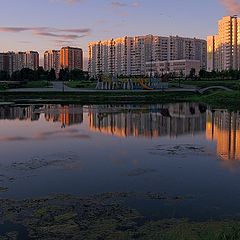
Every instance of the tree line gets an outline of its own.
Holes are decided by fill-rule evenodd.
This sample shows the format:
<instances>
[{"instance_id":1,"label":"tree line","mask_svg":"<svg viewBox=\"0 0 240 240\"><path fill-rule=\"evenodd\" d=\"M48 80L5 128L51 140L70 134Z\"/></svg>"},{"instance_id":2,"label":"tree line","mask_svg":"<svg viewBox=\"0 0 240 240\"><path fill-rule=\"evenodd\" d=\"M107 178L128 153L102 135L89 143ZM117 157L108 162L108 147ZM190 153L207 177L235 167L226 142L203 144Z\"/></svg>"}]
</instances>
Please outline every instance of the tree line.
<instances>
[{"instance_id":1,"label":"tree line","mask_svg":"<svg viewBox=\"0 0 240 240\"><path fill-rule=\"evenodd\" d=\"M222 80L226 79L239 80L240 78L240 70L234 70L230 69L230 70L219 71L215 71L209 72L202 69L199 73L199 78L202 79L222 79Z\"/></svg>"},{"instance_id":2,"label":"tree line","mask_svg":"<svg viewBox=\"0 0 240 240\"><path fill-rule=\"evenodd\" d=\"M88 80L89 78L88 74L82 70L76 69L70 71L67 69L61 69L58 77L54 69L49 70L51 71L46 71L42 68L44 67L40 67L36 70L33 70L28 68L24 68L18 71L13 72L11 76L7 71L0 71L0 81L56 81L54 80L67 81L72 80L77 81Z\"/></svg>"}]
</instances>

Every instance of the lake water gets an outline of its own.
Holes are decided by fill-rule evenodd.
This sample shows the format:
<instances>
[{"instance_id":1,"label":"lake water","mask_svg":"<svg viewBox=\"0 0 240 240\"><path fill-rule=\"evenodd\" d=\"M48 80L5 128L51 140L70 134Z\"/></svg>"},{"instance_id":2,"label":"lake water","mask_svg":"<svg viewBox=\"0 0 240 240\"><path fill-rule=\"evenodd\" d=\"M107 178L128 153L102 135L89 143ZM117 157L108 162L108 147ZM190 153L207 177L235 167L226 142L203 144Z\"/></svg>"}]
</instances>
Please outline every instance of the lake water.
<instances>
[{"instance_id":1,"label":"lake water","mask_svg":"<svg viewBox=\"0 0 240 240\"><path fill-rule=\"evenodd\" d=\"M70 105L34 105L0 106L0 198L14 198L21 199L25 198L42 197L52 194L60 193L86 196L110 192L134 192L134 196L129 198L126 203L152 216L201 219L209 218L240 217L240 112L233 113L223 109L210 110L201 105L192 103L178 103L176 104L139 105L94 105L90 106ZM168 201L155 200L160 196ZM152 196L146 199L145 195Z\"/></svg>"}]
</instances>

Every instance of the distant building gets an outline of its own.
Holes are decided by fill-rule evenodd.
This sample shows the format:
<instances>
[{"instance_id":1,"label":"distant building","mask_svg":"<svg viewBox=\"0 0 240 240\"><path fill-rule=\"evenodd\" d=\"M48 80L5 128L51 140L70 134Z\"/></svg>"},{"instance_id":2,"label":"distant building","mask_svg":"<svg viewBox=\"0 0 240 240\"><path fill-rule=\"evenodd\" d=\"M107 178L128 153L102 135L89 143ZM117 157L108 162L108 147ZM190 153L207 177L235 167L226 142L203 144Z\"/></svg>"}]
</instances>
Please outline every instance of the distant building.
<instances>
[{"instance_id":1,"label":"distant building","mask_svg":"<svg viewBox=\"0 0 240 240\"><path fill-rule=\"evenodd\" d=\"M83 70L83 50L80 48L67 47L63 47L60 51L60 67L63 68L68 68L69 70L78 69Z\"/></svg>"},{"instance_id":2,"label":"distant building","mask_svg":"<svg viewBox=\"0 0 240 240\"><path fill-rule=\"evenodd\" d=\"M60 70L60 50L47 50L49 51L45 51L44 56L44 70L49 71L52 69L54 69L57 75L59 74Z\"/></svg>"},{"instance_id":3,"label":"distant building","mask_svg":"<svg viewBox=\"0 0 240 240\"><path fill-rule=\"evenodd\" d=\"M9 69L9 60L8 53L0 53L0 71L8 71Z\"/></svg>"},{"instance_id":4,"label":"distant building","mask_svg":"<svg viewBox=\"0 0 240 240\"><path fill-rule=\"evenodd\" d=\"M218 35L208 36L208 59L207 70L210 71L214 70L219 71L227 70L232 69L240 69L240 49L239 45L240 39L240 30L239 32L240 24L240 19L236 16L224 16L218 23Z\"/></svg>"},{"instance_id":5,"label":"distant building","mask_svg":"<svg viewBox=\"0 0 240 240\"><path fill-rule=\"evenodd\" d=\"M126 76L133 75L146 75L146 63L152 61L161 61L184 60L195 60L200 61L200 68L206 69L207 65L207 42L204 40L193 38L185 38L177 36L164 37L158 36L148 35L146 36L128 37L128 36L121 38L113 39L105 41L91 42L88 46L88 52L89 58L88 69L91 76L95 76L99 74L122 75Z\"/></svg>"},{"instance_id":6,"label":"distant building","mask_svg":"<svg viewBox=\"0 0 240 240\"><path fill-rule=\"evenodd\" d=\"M26 67L33 70L37 70L39 66L39 53L35 51L28 51L30 52L26 52Z\"/></svg>"},{"instance_id":7,"label":"distant building","mask_svg":"<svg viewBox=\"0 0 240 240\"><path fill-rule=\"evenodd\" d=\"M24 68L28 68L33 70L37 70L39 66L39 53L34 51L31 51L27 52L20 52L16 53L14 52L0 53L0 70L7 71L10 75L14 72L18 70L20 70Z\"/></svg>"},{"instance_id":8,"label":"distant building","mask_svg":"<svg viewBox=\"0 0 240 240\"><path fill-rule=\"evenodd\" d=\"M181 75L185 77L189 75L192 68L193 70L194 68L196 75L198 75L201 69L201 65L199 60L173 60L171 61L165 61L147 62L146 65L146 71L148 76L160 76L164 74L171 73L176 75L177 76L181 76Z\"/></svg>"}]
</instances>

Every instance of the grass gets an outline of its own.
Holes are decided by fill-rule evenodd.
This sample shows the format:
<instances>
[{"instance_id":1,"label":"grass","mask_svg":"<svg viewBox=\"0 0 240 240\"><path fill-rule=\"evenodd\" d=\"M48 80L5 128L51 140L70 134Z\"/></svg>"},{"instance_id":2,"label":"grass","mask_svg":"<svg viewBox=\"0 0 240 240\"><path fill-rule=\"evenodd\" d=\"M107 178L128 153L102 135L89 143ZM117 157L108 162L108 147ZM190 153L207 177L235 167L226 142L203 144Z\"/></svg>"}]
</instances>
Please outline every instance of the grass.
<instances>
[{"instance_id":1,"label":"grass","mask_svg":"<svg viewBox=\"0 0 240 240\"><path fill-rule=\"evenodd\" d=\"M8 89L8 86L5 84L0 84L0 91L3 91Z\"/></svg>"},{"instance_id":2,"label":"grass","mask_svg":"<svg viewBox=\"0 0 240 240\"><path fill-rule=\"evenodd\" d=\"M191 97L191 101L201 102L209 105L215 108L227 108L230 110L240 110L240 91L227 92L225 91L216 91L218 92L214 92L204 95L195 95Z\"/></svg>"},{"instance_id":3,"label":"grass","mask_svg":"<svg viewBox=\"0 0 240 240\"><path fill-rule=\"evenodd\" d=\"M22 87L25 88L44 88L52 86L50 85L52 84L47 81L43 80L39 81L30 81L23 85Z\"/></svg>"},{"instance_id":4,"label":"grass","mask_svg":"<svg viewBox=\"0 0 240 240\"><path fill-rule=\"evenodd\" d=\"M195 86L200 88L204 88L212 86L222 86L230 88L234 90L240 90L240 80L210 80L198 81L188 80L184 80L180 82L182 83L180 84L189 85ZM172 83L176 85L177 86L178 86L178 82L176 81Z\"/></svg>"},{"instance_id":5,"label":"grass","mask_svg":"<svg viewBox=\"0 0 240 240\"><path fill-rule=\"evenodd\" d=\"M211 91L203 95L191 92L183 92L173 93L169 92L141 91L127 91L117 92L113 91L79 92L30 92L26 95L25 93L17 92L5 92L3 91L0 96L0 101L6 102L27 103L61 103L98 104L103 104L107 103L116 104L136 103L140 104L163 103L186 102L197 102L209 105L215 108L226 108L230 110L240 110L240 91L234 91L230 92L224 91Z\"/></svg>"},{"instance_id":6,"label":"grass","mask_svg":"<svg viewBox=\"0 0 240 240\"><path fill-rule=\"evenodd\" d=\"M66 82L65 85L71 88L83 88L94 89L96 86L96 82L84 81L68 81L70 82Z\"/></svg>"},{"instance_id":7,"label":"grass","mask_svg":"<svg viewBox=\"0 0 240 240\"><path fill-rule=\"evenodd\" d=\"M240 223L232 221L218 221L196 222L189 222L185 220L167 220L163 221L149 222L139 229L140 239L148 240L152 239L152 240L156 239L169 240L177 239L178 240L203 240L201 239L208 240L235 240L240 239Z\"/></svg>"}]
</instances>

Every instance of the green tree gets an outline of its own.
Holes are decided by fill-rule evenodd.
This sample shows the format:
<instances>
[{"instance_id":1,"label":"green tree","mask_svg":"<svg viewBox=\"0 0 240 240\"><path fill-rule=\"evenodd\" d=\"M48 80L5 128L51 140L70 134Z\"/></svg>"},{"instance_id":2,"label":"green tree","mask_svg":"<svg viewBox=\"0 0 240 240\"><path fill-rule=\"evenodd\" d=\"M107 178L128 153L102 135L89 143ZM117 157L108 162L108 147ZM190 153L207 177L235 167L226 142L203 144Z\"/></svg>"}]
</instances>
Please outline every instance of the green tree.
<instances>
[{"instance_id":1,"label":"green tree","mask_svg":"<svg viewBox=\"0 0 240 240\"><path fill-rule=\"evenodd\" d=\"M35 76L34 75L34 71L28 68L24 68L20 70L19 75L19 80L22 81L33 81Z\"/></svg>"},{"instance_id":2,"label":"green tree","mask_svg":"<svg viewBox=\"0 0 240 240\"><path fill-rule=\"evenodd\" d=\"M195 68L191 68L189 75L190 78L194 78L196 76L196 72Z\"/></svg>"},{"instance_id":3,"label":"green tree","mask_svg":"<svg viewBox=\"0 0 240 240\"><path fill-rule=\"evenodd\" d=\"M62 81L69 81L69 70L67 69L63 69L63 67L60 71L59 76L59 80Z\"/></svg>"},{"instance_id":4,"label":"green tree","mask_svg":"<svg viewBox=\"0 0 240 240\"><path fill-rule=\"evenodd\" d=\"M6 81L10 79L10 77L7 71L0 71L0 81Z\"/></svg>"},{"instance_id":5,"label":"green tree","mask_svg":"<svg viewBox=\"0 0 240 240\"><path fill-rule=\"evenodd\" d=\"M70 80L78 81L85 80L85 76L83 71L79 69L73 69L75 70L71 70L69 73L69 76Z\"/></svg>"},{"instance_id":6,"label":"green tree","mask_svg":"<svg viewBox=\"0 0 240 240\"><path fill-rule=\"evenodd\" d=\"M48 81L52 81L56 80L56 74L54 69L51 69L48 73Z\"/></svg>"}]
</instances>

